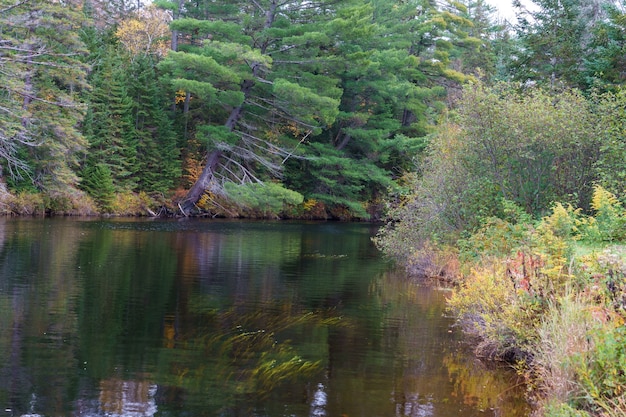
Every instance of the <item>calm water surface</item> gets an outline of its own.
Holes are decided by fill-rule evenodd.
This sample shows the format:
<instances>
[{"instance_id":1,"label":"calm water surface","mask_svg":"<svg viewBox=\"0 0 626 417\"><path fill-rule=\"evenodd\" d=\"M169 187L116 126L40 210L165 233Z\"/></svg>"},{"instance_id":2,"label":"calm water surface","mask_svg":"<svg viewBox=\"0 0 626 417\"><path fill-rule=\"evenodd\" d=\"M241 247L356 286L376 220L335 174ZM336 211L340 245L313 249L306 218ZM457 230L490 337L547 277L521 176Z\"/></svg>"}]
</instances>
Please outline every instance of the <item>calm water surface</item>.
<instances>
[{"instance_id":1,"label":"calm water surface","mask_svg":"<svg viewBox=\"0 0 626 417\"><path fill-rule=\"evenodd\" d=\"M474 360L462 343L462 337L444 314L445 290L410 283L382 259L369 240L376 229L365 224L254 222L204 220L160 221L142 220L0 219L0 416L306 416L311 417L442 416L526 416L529 412L512 372L489 369Z\"/></svg>"}]
</instances>

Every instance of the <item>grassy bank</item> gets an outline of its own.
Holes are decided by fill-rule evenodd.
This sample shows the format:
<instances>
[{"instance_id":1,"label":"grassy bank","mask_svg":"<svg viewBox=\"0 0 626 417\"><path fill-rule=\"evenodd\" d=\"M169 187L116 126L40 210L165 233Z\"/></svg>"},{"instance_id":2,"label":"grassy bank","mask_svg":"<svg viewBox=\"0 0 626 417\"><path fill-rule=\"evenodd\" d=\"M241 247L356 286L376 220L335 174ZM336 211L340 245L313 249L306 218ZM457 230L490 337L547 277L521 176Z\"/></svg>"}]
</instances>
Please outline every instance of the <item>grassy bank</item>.
<instances>
[{"instance_id":1,"label":"grassy bank","mask_svg":"<svg viewBox=\"0 0 626 417\"><path fill-rule=\"evenodd\" d=\"M558 204L554 205L551 214L537 222L511 205L507 218L486 218L479 229L459 240L457 246L444 248L435 244L419 246L408 266L416 272L432 274L455 282L455 289L449 300L449 308L465 331L476 339L476 354L485 358L510 362L528 380L530 398L536 406L535 415L553 417L578 416L595 416L610 417L626 415L626 221L626 213L616 198L601 188L595 188L592 204L593 215L583 215L580 210Z\"/></svg>"}]
</instances>

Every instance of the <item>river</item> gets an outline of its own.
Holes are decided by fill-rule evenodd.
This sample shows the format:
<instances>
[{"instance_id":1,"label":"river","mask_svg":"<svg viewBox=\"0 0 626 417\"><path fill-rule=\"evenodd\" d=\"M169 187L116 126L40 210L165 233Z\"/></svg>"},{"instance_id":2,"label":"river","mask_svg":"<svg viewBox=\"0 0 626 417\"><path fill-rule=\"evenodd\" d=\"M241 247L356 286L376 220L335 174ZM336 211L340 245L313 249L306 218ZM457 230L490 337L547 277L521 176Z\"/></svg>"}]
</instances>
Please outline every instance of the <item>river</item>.
<instances>
[{"instance_id":1,"label":"river","mask_svg":"<svg viewBox=\"0 0 626 417\"><path fill-rule=\"evenodd\" d=\"M368 224L235 221L200 219L164 220L132 219L0 218L0 416L169 416L350 417L405 416L420 417L527 416L529 411L514 373L506 369L494 369L474 359L461 334L444 311L448 289L412 282L382 258L370 241L376 227Z\"/></svg>"}]
</instances>

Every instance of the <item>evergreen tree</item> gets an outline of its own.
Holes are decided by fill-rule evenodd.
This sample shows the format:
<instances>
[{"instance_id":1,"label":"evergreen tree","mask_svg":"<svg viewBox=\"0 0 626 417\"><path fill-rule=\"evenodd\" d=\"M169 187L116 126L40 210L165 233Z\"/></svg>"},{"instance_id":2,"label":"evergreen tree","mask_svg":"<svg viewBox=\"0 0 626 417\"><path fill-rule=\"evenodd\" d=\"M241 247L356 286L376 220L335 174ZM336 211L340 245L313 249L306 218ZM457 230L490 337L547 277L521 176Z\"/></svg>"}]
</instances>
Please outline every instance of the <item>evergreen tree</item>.
<instances>
[{"instance_id":1,"label":"evergreen tree","mask_svg":"<svg viewBox=\"0 0 626 417\"><path fill-rule=\"evenodd\" d=\"M467 0L462 2L464 7L460 9L460 14L463 18L467 19L470 23L466 30L469 37L478 41L475 48L462 48L457 55L458 62L455 66L462 72L466 74L470 74L484 78L490 79L496 75L497 65L497 56L496 49L498 46L498 41L502 40L506 35L506 22L495 22L495 9L483 0Z\"/></svg>"},{"instance_id":2,"label":"evergreen tree","mask_svg":"<svg viewBox=\"0 0 626 417\"><path fill-rule=\"evenodd\" d=\"M520 13L518 19L517 34L521 41L521 47L515 60L511 62L516 79L526 82L531 81L554 88L568 87L585 87L584 75L587 71L584 58L590 51L590 43L594 26L604 17L602 4L607 0L532 0L537 7L535 11L525 11ZM524 10L518 0L515 4L520 11Z\"/></svg>"},{"instance_id":3,"label":"evergreen tree","mask_svg":"<svg viewBox=\"0 0 626 417\"><path fill-rule=\"evenodd\" d=\"M341 92L337 87L337 80L326 70L331 54L328 34L324 33L322 23L333 18L335 2L298 3L268 0L257 2L236 1L178 5L169 4L173 9L186 12L172 23L172 30L184 38L160 65L161 70L167 73L173 90L181 92L187 132L206 144L208 150L203 171L190 190L182 206L185 212L189 211L208 188L220 193L224 181L249 182L279 176L285 159L289 159L298 143L334 121Z\"/></svg>"},{"instance_id":4,"label":"evergreen tree","mask_svg":"<svg viewBox=\"0 0 626 417\"><path fill-rule=\"evenodd\" d=\"M7 173L18 180L26 176L40 189L44 189L51 193L66 193L76 185L78 180L72 169L77 162L77 157L84 148L85 142L76 126L85 114L79 95L86 86L86 67L80 61L81 56L86 52L76 30L85 23L81 13L59 1L28 0L24 1L0 0L0 28L2 35L0 46L0 158Z\"/></svg>"},{"instance_id":5,"label":"evergreen tree","mask_svg":"<svg viewBox=\"0 0 626 417\"><path fill-rule=\"evenodd\" d=\"M342 96L339 114L335 123L323 134L313 139L316 143L312 160L291 161L287 184L329 205L341 205L349 207L356 214L362 217L364 202L380 200L392 185L392 179L400 177L413 168L413 159L424 144L424 136L433 129L439 111L444 109L449 87L457 85L467 79L463 74L450 68L454 54L467 49L475 50L479 42L465 31L472 25L469 20L459 16L459 10L452 8L441 9L429 2L419 1L401 2L375 1L341 9L331 24L338 65L332 70L341 78Z\"/></svg>"},{"instance_id":6,"label":"evergreen tree","mask_svg":"<svg viewBox=\"0 0 626 417\"><path fill-rule=\"evenodd\" d=\"M167 97L160 93L160 89L152 57L145 55L136 57L130 68L129 95L132 100L132 112L137 139L137 150L136 165L132 171L137 172L138 190L149 192L165 192L172 189L175 183L180 177L181 173L179 157L180 153L177 146L172 124L165 110Z\"/></svg>"},{"instance_id":7,"label":"evergreen tree","mask_svg":"<svg viewBox=\"0 0 626 417\"><path fill-rule=\"evenodd\" d=\"M101 60L94 69L91 80L93 88L89 96L89 107L84 125L84 132L89 143L88 156L83 176L87 175L97 165L107 166L115 186L118 190L132 190L137 186L135 175L137 171L137 136L132 117L132 102L127 92L127 77L121 63L121 59L114 45L105 45Z\"/></svg>"},{"instance_id":8,"label":"evergreen tree","mask_svg":"<svg viewBox=\"0 0 626 417\"><path fill-rule=\"evenodd\" d=\"M606 1L603 8L607 15L606 19L599 20L593 30L593 36L590 43L590 53L585 55L585 82L588 87L615 90L625 82L626 76L624 69L626 65L626 3L620 1L616 3Z\"/></svg>"},{"instance_id":9,"label":"evergreen tree","mask_svg":"<svg viewBox=\"0 0 626 417\"><path fill-rule=\"evenodd\" d=\"M101 210L108 212L112 211L112 207L115 196L116 189L114 185L110 169L106 164L96 164L85 167L83 174L83 180L81 184L82 188L92 197Z\"/></svg>"}]
</instances>

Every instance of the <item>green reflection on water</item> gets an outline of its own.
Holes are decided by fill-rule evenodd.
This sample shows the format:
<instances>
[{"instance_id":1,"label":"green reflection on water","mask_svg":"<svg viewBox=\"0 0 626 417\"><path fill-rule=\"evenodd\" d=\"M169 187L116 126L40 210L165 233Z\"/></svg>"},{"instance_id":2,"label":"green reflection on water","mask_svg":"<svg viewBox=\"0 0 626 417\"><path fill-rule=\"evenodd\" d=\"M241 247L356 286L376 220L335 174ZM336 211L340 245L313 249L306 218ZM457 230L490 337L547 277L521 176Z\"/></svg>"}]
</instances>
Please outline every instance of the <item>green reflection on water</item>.
<instances>
[{"instance_id":1,"label":"green reflection on water","mask_svg":"<svg viewBox=\"0 0 626 417\"><path fill-rule=\"evenodd\" d=\"M451 321L443 315L445 293L411 283L391 272L370 243L372 228L365 225L198 221L85 221L70 219L0 219L0 404L12 415L35 413L48 416L79 414L107 415L167 415L368 416L409 415L485 415L482 410L494 410L492 415L521 416L528 412L510 374L486 369L465 352L458 334L450 332Z\"/></svg>"}]
</instances>

